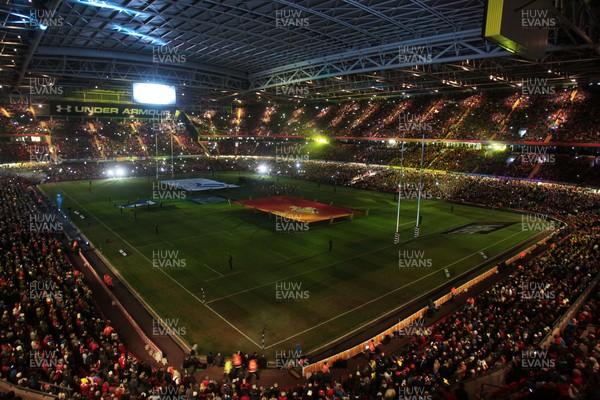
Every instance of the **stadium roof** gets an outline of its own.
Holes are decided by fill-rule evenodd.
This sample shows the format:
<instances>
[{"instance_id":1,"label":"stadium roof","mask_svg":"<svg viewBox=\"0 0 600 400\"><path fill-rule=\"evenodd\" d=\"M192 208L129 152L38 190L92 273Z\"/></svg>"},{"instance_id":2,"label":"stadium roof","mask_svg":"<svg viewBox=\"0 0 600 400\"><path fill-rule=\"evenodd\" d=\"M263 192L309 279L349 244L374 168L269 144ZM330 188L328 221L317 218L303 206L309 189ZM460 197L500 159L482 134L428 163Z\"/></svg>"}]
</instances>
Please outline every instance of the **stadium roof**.
<instances>
[{"instance_id":1,"label":"stadium roof","mask_svg":"<svg viewBox=\"0 0 600 400\"><path fill-rule=\"evenodd\" d=\"M515 87L523 78L548 78L553 85L600 83L600 47L598 43L600 6L590 2L563 0L564 10L550 9L558 24L550 30L546 57L534 62L512 54L481 37L485 6L483 0L321 0L287 1L229 0L223 1L105 0L7 0L0 8L0 60L2 93L29 93L29 78L51 78L67 89L89 89L93 88L126 90L132 81L151 81L176 84L188 101L294 98L344 98L428 93L448 91L497 89ZM405 56L415 52L419 58Z\"/></svg>"}]
</instances>

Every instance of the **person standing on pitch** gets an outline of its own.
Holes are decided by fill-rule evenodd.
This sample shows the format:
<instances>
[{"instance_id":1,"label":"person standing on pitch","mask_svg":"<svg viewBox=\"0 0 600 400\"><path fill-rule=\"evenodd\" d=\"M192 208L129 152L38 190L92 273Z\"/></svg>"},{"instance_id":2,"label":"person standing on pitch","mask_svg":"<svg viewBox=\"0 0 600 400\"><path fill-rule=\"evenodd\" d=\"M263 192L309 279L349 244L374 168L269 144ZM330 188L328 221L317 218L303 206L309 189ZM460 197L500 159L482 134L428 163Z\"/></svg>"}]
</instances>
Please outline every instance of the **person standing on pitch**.
<instances>
[{"instance_id":1,"label":"person standing on pitch","mask_svg":"<svg viewBox=\"0 0 600 400\"><path fill-rule=\"evenodd\" d=\"M332 252L333 244L333 242L330 238L328 243L329 245L329 252Z\"/></svg>"},{"instance_id":2,"label":"person standing on pitch","mask_svg":"<svg viewBox=\"0 0 600 400\"><path fill-rule=\"evenodd\" d=\"M232 264L233 260L232 255L229 255L228 263L229 263L230 270L233 270L233 268Z\"/></svg>"}]
</instances>

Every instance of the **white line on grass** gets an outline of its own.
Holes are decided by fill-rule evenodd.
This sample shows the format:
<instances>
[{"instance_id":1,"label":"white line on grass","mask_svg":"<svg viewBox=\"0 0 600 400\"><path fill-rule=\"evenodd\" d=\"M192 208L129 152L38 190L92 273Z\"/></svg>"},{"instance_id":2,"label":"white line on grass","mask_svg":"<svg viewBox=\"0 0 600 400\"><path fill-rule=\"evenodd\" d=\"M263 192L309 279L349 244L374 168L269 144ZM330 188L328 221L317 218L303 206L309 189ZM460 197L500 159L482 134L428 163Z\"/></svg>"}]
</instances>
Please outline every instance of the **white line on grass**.
<instances>
[{"instance_id":1,"label":"white line on grass","mask_svg":"<svg viewBox=\"0 0 600 400\"><path fill-rule=\"evenodd\" d=\"M219 298L211 300L207 304L222 300L231 297L273 284L283 280L287 280L292 278L317 271L337 264L352 260L359 257L374 253L396 246L395 244L386 246L376 249L342 260L338 261L316 268L309 270L304 271L290 276L280 278L274 281L269 282L250 288ZM412 224L412 222L401 224L401 225Z\"/></svg>"},{"instance_id":2,"label":"white line on grass","mask_svg":"<svg viewBox=\"0 0 600 400\"><path fill-rule=\"evenodd\" d=\"M203 265L204 265L209 268L209 269L213 271L222 277L224 276L223 274L217 271L208 265L209 264L203 263Z\"/></svg>"},{"instance_id":3,"label":"white line on grass","mask_svg":"<svg viewBox=\"0 0 600 400\"><path fill-rule=\"evenodd\" d=\"M252 343L258 347L262 347L260 345L248 336L226 319L213 309L210 307L194 294L178 282L178 281L161 269L157 269L185 291L199 302L204 305L216 315L229 325L248 340ZM119 235L115 232L108 226L91 213L84 207L69 195L65 194L68 197L76 204L109 230L111 232L130 247L142 257L152 264L152 261L149 259L136 248L129 243Z\"/></svg>"},{"instance_id":4,"label":"white line on grass","mask_svg":"<svg viewBox=\"0 0 600 400\"><path fill-rule=\"evenodd\" d=\"M267 249L269 248L265 249L273 253L282 257L284 257L284 260L286 260L290 258L290 257L275 251L271 249Z\"/></svg>"},{"instance_id":5,"label":"white line on grass","mask_svg":"<svg viewBox=\"0 0 600 400\"><path fill-rule=\"evenodd\" d=\"M411 282L373 299L345 312L320 323L310 328L308 328L285 339L279 341L269 346L265 347L266 350L272 347L285 342L295 337L303 334L317 328L341 317L347 314L355 311L369 304L377 301L387 296L405 288L415 283L431 276L453 265L477 254L481 251L485 250L511 238L516 235L523 232L518 232L504 239L464 257L461 259L447 265Z\"/></svg>"},{"instance_id":6,"label":"white line on grass","mask_svg":"<svg viewBox=\"0 0 600 400\"><path fill-rule=\"evenodd\" d=\"M266 286L271 285L283 280L287 280L301 275L307 274L327 268L331 266L355 259L366 255L384 250L390 247L396 246L394 244L383 247L367 252L345 259L321 266L320 267L305 271L269 282L243 290L237 292L220 298L214 299L206 303L211 303L226 299L232 297L261 288Z\"/></svg>"},{"instance_id":7,"label":"white line on grass","mask_svg":"<svg viewBox=\"0 0 600 400\"><path fill-rule=\"evenodd\" d=\"M214 277L203 281L203 283L209 282L223 278L224 278L243 272L238 270L232 273L223 275L218 277Z\"/></svg>"}]
</instances>

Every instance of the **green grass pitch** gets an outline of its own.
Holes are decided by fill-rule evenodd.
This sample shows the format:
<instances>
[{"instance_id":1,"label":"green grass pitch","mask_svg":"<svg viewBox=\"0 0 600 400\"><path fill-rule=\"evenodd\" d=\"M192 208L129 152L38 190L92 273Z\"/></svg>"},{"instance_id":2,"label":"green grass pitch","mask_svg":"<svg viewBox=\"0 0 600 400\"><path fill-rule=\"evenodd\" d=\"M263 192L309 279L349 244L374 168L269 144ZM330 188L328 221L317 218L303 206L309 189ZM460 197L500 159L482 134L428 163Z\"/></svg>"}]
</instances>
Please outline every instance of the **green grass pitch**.
<instances>
[{"instance_id":1,"label":"green grass pitch","mask_svg":"<svg viewBox=\"0 0 600 400\"><path fill-rule=\"evenodd\" d=\"M201 352L260 351L263 328L266 341L265 354L272 355L277 351L290 350L299 342L306 352L343 335L404 304L446 281L443 268L449 268L456 275L484 262L481 251L491 257L525 240L535 232L522 230L520 214L454 204L454 213L450 212L451 204L442 201L428 199L422 203L423 220L419 239L413 238L417 200L403 200L400 222L401 245L393 245L396 216L396 203L391 195L340 187L334 192L333 187L305 181L280 178L278 184L300 184L299 197L369 213L349 219L311 224L308 231L297 233L278 233L269 215L226 202L215 204L200 205L188 201L164 203L162 208L157 206L137 208L137 220L132 209L124 209L122 214L111 202L121 204L152 198L152 180L145 178L95 180L90 193L88 181L44 184L42 188L52 200L59 189L64 195L63 210L69 207L82 213L87 219L71 218L78 227L163 319L176 320L185 341L191 345L198 343ZM510 222L514 224L487 234L444 234L450 230L474 222ZM224 196L233 200L264 197L247 186L211 193L194 193L187 197ZM419 252L432 265L428 268L399 268L399 249ZM224 173L216 177L207 174L202 177L237 184L239 173ZM228 265L229 254L233 259L233 271ZM118 253L119 248L128 252L127 258ZM300 297L293 300L282 300L288 296ZM333 251L329 252L329 239L333 244Z\"/></svg>"}]
</instances>

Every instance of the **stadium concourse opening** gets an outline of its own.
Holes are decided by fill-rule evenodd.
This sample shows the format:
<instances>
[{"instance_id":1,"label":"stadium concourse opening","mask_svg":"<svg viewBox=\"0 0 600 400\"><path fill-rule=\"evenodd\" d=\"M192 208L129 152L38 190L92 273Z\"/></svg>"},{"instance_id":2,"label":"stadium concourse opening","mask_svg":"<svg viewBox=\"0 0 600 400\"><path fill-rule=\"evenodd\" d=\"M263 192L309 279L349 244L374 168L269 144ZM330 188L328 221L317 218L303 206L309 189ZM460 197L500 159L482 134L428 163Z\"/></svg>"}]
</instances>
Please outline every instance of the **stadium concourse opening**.
<instances>
[{"instance_id":1,"label":"stadium concourse opening","mask_svg":"<svg viewBox=\"0 0 600 400\"><path fill-rule=\"evenodd\" d=\"M361 212L349 209L306 200L289 196L274 196L272 197L263 198L252 200L244 200L236 201L237 204L273 214L292 220L309 223L328 220L335 218L351 216L362 213Z\"/></svg>"}]
</instances>

